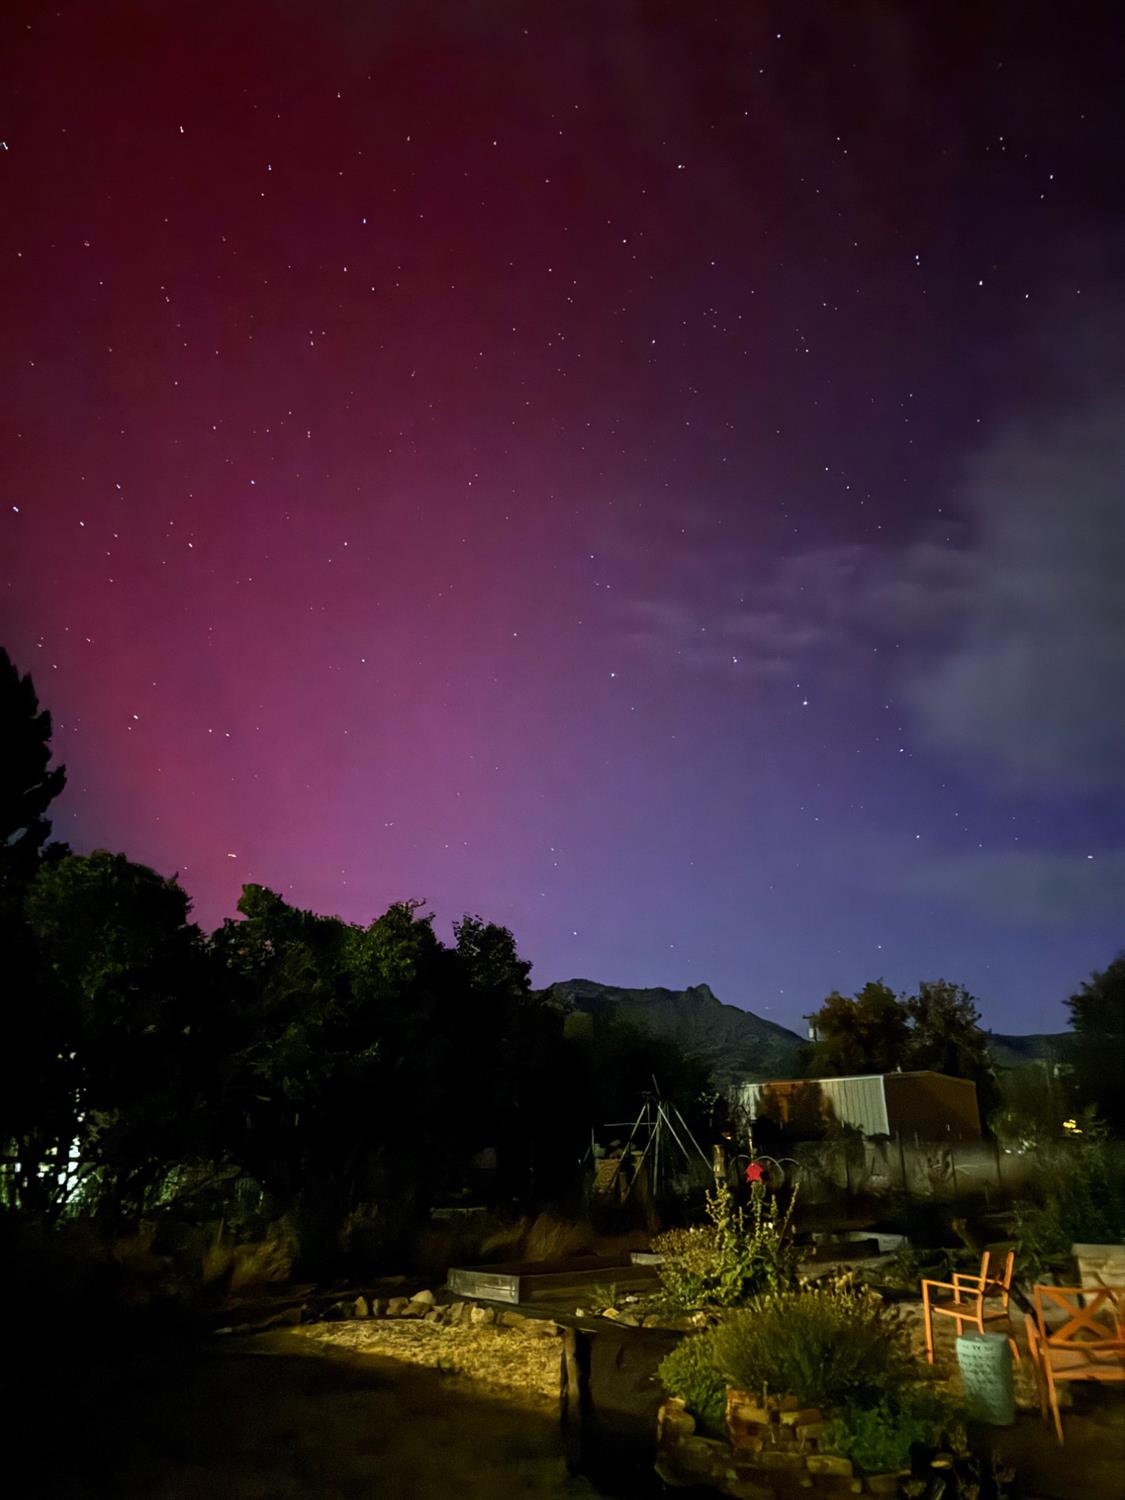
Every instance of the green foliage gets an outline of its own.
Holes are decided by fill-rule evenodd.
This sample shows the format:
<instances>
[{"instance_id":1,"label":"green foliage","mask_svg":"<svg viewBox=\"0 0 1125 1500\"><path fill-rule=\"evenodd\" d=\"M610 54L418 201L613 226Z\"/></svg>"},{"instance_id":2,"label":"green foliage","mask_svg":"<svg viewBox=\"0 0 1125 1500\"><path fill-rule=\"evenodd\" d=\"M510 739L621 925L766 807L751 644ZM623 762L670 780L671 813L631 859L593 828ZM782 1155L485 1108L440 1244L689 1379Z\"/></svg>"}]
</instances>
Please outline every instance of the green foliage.
<instances>
[{"instance_id":1,"label":"green foliage","mask_svg":"<svg viewBox=\"0 0 1125 1500\"><path fill-rule=\"evenodd\" d=\"M1036 1154L1036 1174L1028 1197L1016 1204L1016 1235L1020 1273L1033 1279L1069 1256L1072 1243L1119 1243L1125 1240L1125 1149L1120 1142L1109 1139L1090 1114L1081 1119L1082 1134Z\"/></svg>"},{"instance_id":2,"label":"green foliage","mask_svg":"<svg viewBox=\"0 0 1125 1500\"><path fill-rule=\"evenodd\" d=\"M980 1013L975 998L964 988L944 980L920 982L917 994L906 998L905 1003L910 1029L903 1066L914 1069L928 1069L953 1076L970 1079L976 1083L981 1116L986 1120L997 1099L997 1081L986 1034L980 1026Z\"/></svg>"},{"instance_id":3,"label":"green foliage","mask_svg":"<svg viewBox=\"0 0 1125 1500\"><path fill-rule=\"evenodd\" d=\"M976 1001L963 987L942 980L921 982L915 995L898 996L881 980L867 983L853 998L833 992L813 1019L818 1039L804 1050L803 1063L806 1076L817 1077L888 1073L897 1069L933 1070L975 1081L982 1114L986 1117L996 1100L996 1075Z\"/></svg>"},{"instance_id":4,"label":"green foliage","mask_svg":"<svg viewBox=\"0 0 1125 1500\"><path fill-rule=\"evenodd\" d=\"M998 1104L989 1118L990 1129L1000 1142L1025 1148L1042 1146L1064 1137L1064 1121L1072 1115L1073 1088L1056 1066L1044 1061L1035 1061L1002 1071L998 1078Z\"/></svg>"},{"instance_id":5,"label":"green foliage","mask_svg":"<svg viewBox=\"0 0 1125 1500\"><path fill-rule=\"evenodd\" d=\"M707 1197L708 1225L667 1231L654 1240L654 1249L665 1257L658 1270L661 1286L661 1300L670 1311L683 1312L708 1307L722 1308L736 1306L755 1294L785 1290L796 1283L797 1252L790 1232L794 1200L783 1211L776 1197L759 1184L753 1186L749 1212L736 1204L730 1187L721 1181Z\"/></svg>"},{"instance_id":6,"label":"green foliage","mask_svg":"<svg viewBox=\"0 0 1125 1500\"><path fill-rule=\"evenodd\" d=\"M1092 1107L1115 1134L1125 1135L1125 952L1121 952L1104 971L1094 974L1068 1002L1073 1033L1070 1051L1077 1097L1082 1107Z\"/></svg>"},{"instance_id":7,"label":"green foliage","mask_svg":"<svg viewBox=\"0 0 1125 1500\"><path fill-rule=\"evenodd\" d=\"M907 1334L898 1316L874 1294L835 1286L762 1297L727 1315L712 1333L711 1352L716 1367L729 1384L743 1389L795 1395L804 1407L876 1403L917 1372Z\"/></svg>"},{"instance_id":8,"label":"green foliage","mask_svg":"<svg viewBox=\"0 0 1125 1500\"><path fill-rule=\"evenodd\" d=\"M680 1396L701 1425L715 1432L723 1432L725 1419L726 1381L715 1366L712 1345L712 1333L706 1332L684 1338L661 1362L658 1368L658 1377L666 1394Z\"/></svg>"},{"instance_id":9,"label":"green foliage","mask_svg":"<svg viewBox=\"0 0 1125 1500\"><path fill-rule=\"evenodd\" d=\"M858 1471L869 1474L890 1472L909 1468L912 1446L936 1447L945 1444L958 1452L964 1445L964 1425L958 1409L931 1392L909 1385L874 1406L848 1405L837 1411L819 1444L822 1449L850 1459Z\"/></svg>"},{"instance_id":10,"label":"green foliage","mask_svg":"<svg viewBox=\"0 0 1125 1500\"><path fill-rule=\"evenodd\" d=\"M865 985L853 999L836 992L828 996L813 1022L818 1038L808 1051L806 1070L810 1076L818 1077L868 1073L877 1074L892 1071L903 1062L909 1036L909 1017L905 1005L898 1000L892 989L880 980Z\"/></svg>"}]
</instances>

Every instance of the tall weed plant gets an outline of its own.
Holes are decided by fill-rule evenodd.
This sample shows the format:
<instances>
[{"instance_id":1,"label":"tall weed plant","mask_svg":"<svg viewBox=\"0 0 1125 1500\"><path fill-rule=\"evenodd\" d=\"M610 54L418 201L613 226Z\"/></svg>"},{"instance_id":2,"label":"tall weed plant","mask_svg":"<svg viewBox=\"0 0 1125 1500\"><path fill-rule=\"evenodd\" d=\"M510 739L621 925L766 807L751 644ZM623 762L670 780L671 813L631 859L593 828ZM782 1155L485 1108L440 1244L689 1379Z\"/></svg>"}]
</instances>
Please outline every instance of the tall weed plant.
<instances>
[{"instance_id":1,"label":"tall weed plant","mask_svg":"<svg viewBox=\"0 0 1125 1500\"><path fill-rule=\"evenodd\" d=\"M797 1285L797 1253L791 1230L795 1193L785 1209L762 1184L754 1184L748 1210L737 1204L728 1185L720 1180L707 1198L708 1225L667 1231L655 1239L653 1248L665 1258L659 1269L662 1302L670 1311L683 1312L706 1308L734 1308L753 1295L783 1291Z\"/></svg>"}]
</instances>

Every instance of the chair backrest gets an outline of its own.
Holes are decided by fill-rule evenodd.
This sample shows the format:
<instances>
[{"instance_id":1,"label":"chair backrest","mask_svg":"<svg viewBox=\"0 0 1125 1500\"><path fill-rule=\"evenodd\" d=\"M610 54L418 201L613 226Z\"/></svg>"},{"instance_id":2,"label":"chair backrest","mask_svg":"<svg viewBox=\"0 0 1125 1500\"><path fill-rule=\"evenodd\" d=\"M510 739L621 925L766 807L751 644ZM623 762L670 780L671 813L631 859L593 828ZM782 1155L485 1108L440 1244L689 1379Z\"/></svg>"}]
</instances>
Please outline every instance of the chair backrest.
<instances>
[{"instance_id":1,"label":"chair backrest","mask_svg":"<svg viewBox=\"0 0 1125 1500\"><path fill-rule=\"evenodd\" d=\"M1033 1290L1035 1313L1040 1338L1051 1347L1082 1344L1125 1346L1125 1287L1060 1287L1036 1284ZM1047 1314L1062 1314L1063 1321L1052 1325L1047 1322Z\"/></svg>"},{"instance_id":2,"label":"chair backrest","mask_svg":"<svg viewBox=\"0 0 1125 1500\"><path fill-rule=\"evenodd\" d=\"M1002 1306L1007 1309L1010 1297L1015 1259L1015 1246L1009 1243L989 1245L982 1261L981 1275L985 1284L985 1296L991 1298L1000 1298ZM992 1266L992 1275L988 1274L990 1262Z\"/></svg>"}]
</instances>

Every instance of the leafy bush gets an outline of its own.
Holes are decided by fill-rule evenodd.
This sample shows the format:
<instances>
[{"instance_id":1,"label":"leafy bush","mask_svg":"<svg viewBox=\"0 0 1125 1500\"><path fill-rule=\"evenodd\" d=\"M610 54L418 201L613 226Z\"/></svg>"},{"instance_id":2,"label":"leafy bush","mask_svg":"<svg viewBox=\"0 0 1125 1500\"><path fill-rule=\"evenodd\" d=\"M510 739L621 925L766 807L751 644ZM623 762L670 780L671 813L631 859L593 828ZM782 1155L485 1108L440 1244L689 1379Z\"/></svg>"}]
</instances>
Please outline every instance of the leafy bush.
<instances>
[{"instance_id":1,"label":"leafy bush","mask_svg":"<svg viewBox=\"0 0 1125 1500\"><path fill-rule=\"evenodd\" d=\"M681 1396L700 1424L716 1432L722 1432L725 1420L725 1394L726 1382L715 1366L712 1347L713 1330L684 1338L658 1366L658 1375L666 1394Z\"/></svg>"},{"instance_id":2,"label":"leafy bush","mask_svg":"<svg viewBox=\"0 0 1125 1500\"><path fill-rule=\"evenodd\" d=\"M666 1258L659 1269L663 1303L670 1311L681 1312L706 1307L733 1307L756 1293L782 1291L796 1285L797 1254L791 1235L793 1199L783 1212L776 1198L760 1184L754 1184L749 1212L736 1205L729 1187L721 1181L707 1198L708 1226L669 1230L655 1239L653 1248Z\"/></svg>"},{"instance_id":3,"label":"leafy bush","mask_svg":"<svg viewBox=\"0 0 1125 1500\"><path fill-rule=\"evenodd\" d=\"M820 1442L823 1449L850 1459L859 1471L871 1474L904 1469L910 1466L912 1447L916 1444L931 1447L946 1444L959 1452L964 1446L963 1422L957 1409L931 1393L909 1385L899 1389L894 1395L872 1407L849 1405L837 1412Z\"/></svg>"},{"instance_id":4,"label":"leafy bush","mask_svg":"<svg viewBox=\"0 0 1125 1500\"><path fill-rule=\"evenodd\" d=\"M1021 1274L1035 1279L1054 1262L1069 1256L1072 1243L1119 1243L1125 1240L1125 1182L1121 1144L1108 1139L1094 1120L1083 1120L1083 1136L1037 1155L1038 1171L1029 1197L1016 1205L1016 1233Z\"/></svg>"},{"instance_id":5,"label":"leafy bush","mask_svg":"<svg viewBox=\"0 0 1125 1500\"><path fill-rule=\"evenodd\" d=\"M899 1317L874 1294L836 1286L825 1289L804 1290L755 1299L747 1307L730 1313L711 1334L711 1354L718 1372L733 1386L752 1391L764 1390L796 1396L804 1407L877 1403L916 1373L907 1333Z\"/></svg>"}]
</instances>

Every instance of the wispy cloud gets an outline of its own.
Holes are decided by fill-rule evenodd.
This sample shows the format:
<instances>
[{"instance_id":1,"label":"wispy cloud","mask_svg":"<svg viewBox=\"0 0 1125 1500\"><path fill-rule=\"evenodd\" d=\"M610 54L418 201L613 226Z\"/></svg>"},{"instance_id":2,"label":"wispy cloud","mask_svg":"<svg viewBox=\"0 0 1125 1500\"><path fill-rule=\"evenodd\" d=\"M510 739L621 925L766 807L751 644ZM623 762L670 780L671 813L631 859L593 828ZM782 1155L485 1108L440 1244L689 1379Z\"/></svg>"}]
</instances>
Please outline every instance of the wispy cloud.
<instances>
[{"instance_id":1,"label":"wispy cloud","mask_svg":"<svg viewBox=\"0 0 1125 1500\"><path fill-rule=\"evenodd\" d=\"M918 864L905 873L901 884L915 893L936 898L949 905L959 906L985 917L1022 925L1071 927L1085 919L1093 924L1117 918L1125 929L1125 849L1093 855L1012 849L941 858Z\"/></svg>"},{"instance_id":2,"label":"wispy cloud","mask_svg":"<svg viewBox=\"0 0 1125 1500\"><path fill-rule=\"evenodd\" d=\"M1008 425L968 461L957 505L963 519L896 551L851 545L809 549L783 557L753 589L732 585L730 556L712 558L715 587L709 594L697 588L691 598L645 598L626 606L626 633L633 644L685 666L707 670L738 660L764 673L801 669L814 652L846 653L892 637L897 643L894 692L913 708L918 738L1023 789L1119 785L1125 765L1125 393L1125 389L1041 422Z\"/></svg>"},{"instance_id":3,"label":"wispy cloud","mask_svg":"<svg viewBox=\"0 0 1125 1500\"><path fill-rule=\"evenodd\" d=\"M898 577L882 584L884 598L897 603L904 614L927 612L944 635L944 648L930 667L905 686L925 735L936 745L984 759L996 771L1023 784L1121 782L1125 753L1125 394L1099 403L1038 426L1013 426L1001 433L971 462L963 498L971 540L937 568L930 547L908 549Z\"/></svg>"}]
</instances>

